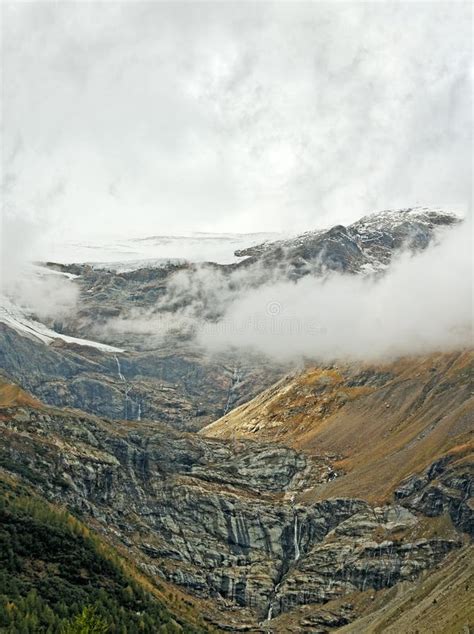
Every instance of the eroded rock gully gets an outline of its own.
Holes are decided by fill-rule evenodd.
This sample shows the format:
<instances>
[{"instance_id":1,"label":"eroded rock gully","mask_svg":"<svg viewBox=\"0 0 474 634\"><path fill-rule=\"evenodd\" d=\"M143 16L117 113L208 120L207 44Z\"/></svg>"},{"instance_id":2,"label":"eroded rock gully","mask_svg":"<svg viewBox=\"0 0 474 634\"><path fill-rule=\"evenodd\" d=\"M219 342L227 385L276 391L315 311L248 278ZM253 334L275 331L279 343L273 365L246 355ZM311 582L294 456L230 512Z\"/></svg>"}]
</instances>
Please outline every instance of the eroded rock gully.
<instances>
[{"instance_id":1,"label":"eroded rock gully","mask_svg":"<svg viewBox=\"0 0 474 634\"><path fill-rule=\"evenodd\" d=\"M206 601L209 619L224 630L267 628L274 617L305 604L322 604L353 592L385 588L403 580L415 579L421 572L434 566L464 541L462 532L472 525L472 513L466 493L467 468L452 470L446 461L436 479L425 474L414 482L405 482L397 492L397 500L382 507L372 507L363 500L344 498L327 499L305 504L298 500L298 494L310 483L323 482L332 473L324 460L312 459L290 448L248 441L228 442L173 431L161 425L142 423L116 423L60 410L37 410L25 407L3 410L1 421L3 438L0 459L3 468L34 484L47 498L67 505L123 546L150 576L169 580ZM434 486L442 487L442 499L459 530L440 537L426 528L428 517L441 513L440 504L430 505ZM350 610L341 607L340 617L347 620ZM304 631L313 626L302 623L298 625Z\"/></svg>"}]
</instances>

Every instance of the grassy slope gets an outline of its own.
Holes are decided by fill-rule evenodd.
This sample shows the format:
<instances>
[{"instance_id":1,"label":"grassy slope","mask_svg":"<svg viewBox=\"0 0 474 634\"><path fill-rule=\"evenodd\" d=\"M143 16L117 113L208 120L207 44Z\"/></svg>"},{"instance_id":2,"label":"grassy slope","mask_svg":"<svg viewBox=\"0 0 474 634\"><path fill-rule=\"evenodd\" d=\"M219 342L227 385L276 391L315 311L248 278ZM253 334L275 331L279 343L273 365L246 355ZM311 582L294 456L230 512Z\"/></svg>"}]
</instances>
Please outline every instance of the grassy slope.
<instances>
[{"instance_id":1,"label":"grassy slope","mask_svg":"<svg viewBox=\"0 0 474 634\"><path fill-rule=\"evenodd\" d=\"M308 498L348 495L379 502L389 498L395 486L408 475L422 470L437 458L450 451L456 451L461 458L472 453L472 419L473 411L472 384L474 357L472 351L402 359L389 364L374 366L346 366L328 369L314 368L293 379L285 380L201 431L204 435L223 438L244 437L260 440L274 440L312 454L329 456L337 472L346 474L307 494ZM362 382L357 379L364 374L373 378Z\"/></svg>"},{"instance_id":2,"label":"grassy slope","mask_svg":"<svg viewBox=\"0 0 474 634\"><path fill-rule=\"evenodd\" d=\"M474 583L474 546L468 546L454 554L437 570L414 583L400 584L389 591L378 603L375 610L368 615L337 631L354 634L419 634L423 633L438 634L458 634L471 631L474 626L474 603L473 599Z\"/></svg>"},{"instance_id":3,"label":"grassy slope","mask_svg":"<svg viewBox=\"0 0 474 634\"><path fill-rule=\"evenodd\" d=\"M41 408L42 406L41 402L36 399L18 386L8 382L0 376L0 407L28 406L32 407Z\"/></svg>"}]
</instances>

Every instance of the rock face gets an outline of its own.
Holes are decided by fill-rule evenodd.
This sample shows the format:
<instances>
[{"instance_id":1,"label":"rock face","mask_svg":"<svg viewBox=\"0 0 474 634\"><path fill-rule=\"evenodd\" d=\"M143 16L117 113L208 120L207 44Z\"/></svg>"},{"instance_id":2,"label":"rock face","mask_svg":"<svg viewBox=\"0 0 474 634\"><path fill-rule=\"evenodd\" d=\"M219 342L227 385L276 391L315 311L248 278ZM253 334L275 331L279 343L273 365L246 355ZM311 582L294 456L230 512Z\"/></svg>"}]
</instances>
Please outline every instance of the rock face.
<instances>
[{"instance_id":1,"label":"rock face","mask_svg":"<svg viewBox=\"0 0 474 634\"><path fill-rule=\"evenodd\" d=\"M209 356L187 343L162 345L159 350L140 353L106 353L96 349L59 343L48 345L20 334L7 325L0 323L0 368L4 374L20 384L45 402L57 406L66 406L112 418L130 420L152 419L169 424L179 429L198 429L225 413L229 409L249 399L284 373L281 367L264 365L261 359L249 357L239 362L231 355ZM239 381L234 380L237 367Z\"/></svg>"},{"instance_id":2,"label":"rock face","mask_svg":"<svg viewBox=\"0 0 474 634\"><path fill-rule=\"evenodd\" d=\"M220 441L178 432L157 424L131 422L115 423L67 411L20 406L1 409L2 441L0 455L0 467L34 485L46 498L64 504L101 530L112 540L126 546L130 554L151 577L168 579L193 595L207 599L207 617L217 626L234 631L256 628L259 623L292 612L297 606L316 605L354 593L390 587L402 580L413 580L462 544L461 532L423 538L420 528L431 521L419 515L410 495L405 496L410 510L396 503L377 508L360 499L334 498L311 502L295 501L310 484L323 483L330 477L327 460L312 458L285 446L247 441ZM348 610L341 609L334 620L350 618ZM298 621L301 632L311 626Z\"/></svg>"},{"instance_id":3,"label":"rock face","mask_svg":"<svg viewBox=\"0 0 474 634\"><path fill-rule=\"evenodd\" d=\"M386 516L380 509L367 509L338 526L321 545L316 544L298 566L278 589L277 601L279 610L287 611L296 605L303 603L324 603L345 594L358 590L363 592L368 589L380 590L403 580L413 580L425 569L431 567L443 559L450 550L459 546L456 540L422 539L411 541L407 543L386 539L378 543L369 538L378 529L389 533L394 532L387 527ZM400 517L397 521L399 527L404 530L417 523L416 517L404 516L403 510L396 506L388 509L389 513ZM353 526L364 526L362 531L358 528L354 535ZM366 522L371 515L372 521Z\"/></svg>"},{"instance_id":4,"label":"rock face","mask_svg":"<svg viewBox=\"0 0 474 634\"><path fill-rule=\"evenodd\" d=\"M357 273L380 270L390 262L394 254L402 248L414 251L426 248L433 238L437 229L455 224L459 219L449 213L419 208L408 209L396 211L386 211L367 216L348 226L338 225L326 231L311 231L295 238L262 244L236 252L237 256L250 258L255 261L259 260L267 266L276 267L284 262L287 273L293 279L304 275L332 271Z\"/></svg>"},{"instance_id":5,"label":"rock face","mask_svg":"<svg viewBox=\"0 0 474 634\"><path fill-rule=\"evenodd\" d=\"M238 254L246 259L233 265L179 263L121 273L77 265L60 269L76 275L82 299L76 316L50 326L80 338L102 333L107 341L128 351L116 353L58 342L46 346L0 323L0 369L48 405L0 384L0 468L51 501L64 505L125 551L153 581L165 579L201 602L203 614L212 625L226 631L325 632L343 627L357 619L375 595L382 595L401 582L410 583L462 549L472 531L472 350L399 360L378 366L354 365L315 367L283 377L289 370L248 354L206 355L197 345L183 317L212 323L243 290L272 281L333 273L380 275L399 249L424 249L441 229L457 222L449 213L407 210L366 218L348 227L338 226L324 232L311 232L293 240L263 244ZM173 322L165 337L139 328L141 317ZM123 326L133 322L136 328L130 333ZM198 435L182 431L203 429Z\"/></svg>"},{"instance_id":6,"label":"rock face","mask_svg":"<svg viewBox=\"0 0 474 634\"><path fill-rule=\"evenodd\" d=\"M75 278L67 282L78 287L80 298L73 314L46 324L59 332L79 338L94 339L125 349L126 353L114 354L57 341L49 346L19 334L0 322L0 370L50 405L74 407L102 416L132 420L147 418L165 422L179 429L198 430L258 394L292 369L245 351L211 355L198 346L195 339L195 326L214 324L241 293L272 281L297 280L307 275L323 276L332 272L359 274L381 273L400 249L422 250L444 229L458 222L457 217L445 212L414 209L376 214L347 227L337 226L327 231L311 232L290 240L264 244L241 252L242 261L230 265L179 263L122 272L83 265L47 265Z\"/></svg>"},{"instance_id":7,"label":"rock face","mask_svg":"<svg viewBox=\"0 0 474 634\"><path fill-rule=\"evenodd\" d=\"M472 492L472 485L474 477L474 465L468 462L459 464L454 468L450 467L454 457L450 455L442 458L434 463L421 475L414 475L402 483L395 491L395 497L408 507L419 510L429 517L436 517L448 513L454 525L460 530L474 536L474 508Z\"/></svg>"}]
</instances>

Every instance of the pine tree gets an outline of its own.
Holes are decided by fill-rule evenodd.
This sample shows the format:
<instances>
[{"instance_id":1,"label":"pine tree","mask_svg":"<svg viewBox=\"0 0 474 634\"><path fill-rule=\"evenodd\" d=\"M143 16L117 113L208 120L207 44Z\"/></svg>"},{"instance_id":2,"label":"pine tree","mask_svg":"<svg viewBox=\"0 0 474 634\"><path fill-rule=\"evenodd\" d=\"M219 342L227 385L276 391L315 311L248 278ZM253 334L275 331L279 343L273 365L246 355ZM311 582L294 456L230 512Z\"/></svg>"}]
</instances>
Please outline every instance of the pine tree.
<instances>
[{"instance_id":1,"label":"pine tree","mask_svg":"<svg viewBox=\"0 0 474 634\"><path fill-rule=\"evenodd\" d=\"M110 630L109 625L101 618L96 613L95 607L85 607L80 614L75 617L63 627L61 634L107 634Z\"/></svg>"}]
</instances>

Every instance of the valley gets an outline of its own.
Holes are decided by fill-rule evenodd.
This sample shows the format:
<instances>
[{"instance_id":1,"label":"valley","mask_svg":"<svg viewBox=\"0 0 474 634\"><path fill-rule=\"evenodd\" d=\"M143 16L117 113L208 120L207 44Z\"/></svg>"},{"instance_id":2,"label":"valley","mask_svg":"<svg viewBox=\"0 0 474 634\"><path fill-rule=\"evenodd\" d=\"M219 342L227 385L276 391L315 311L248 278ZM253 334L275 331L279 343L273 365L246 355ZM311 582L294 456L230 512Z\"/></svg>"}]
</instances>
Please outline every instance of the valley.
<instances>
[{"instance_id":1,"label":"valley","mask_svg":"<svg viewBox=\"0 0 474 634\"><path fill-rule=\"evenodd\" d=\"M460 221L449 213L420 209L385 212L358 222L237 251L239 261L228 264L178 262L129 270L78 264L42 263L42 268L61 275L78 291L77 309L70 314L44 320L20 306L0 312L0 475L8 490L20 489L57 513L65 509L133 570L138 598L142 591L160 612L164 630L148 623L144 631L319 633L340 632L415 632L429 622L429 632L459 632L471 625L473 505L473 380L474 354L471 347L388 357L382 360L318 359L317 350L299 360L284 361L247 348L208 350L199 337L200 327L220 324L228 309L248 291L284 281L298 286L300 279L330 280L335 274L375 282L389 271L399 252L422 253ZM460 599L454 608L452 592Z\"/></svg>"}]
</instances>

